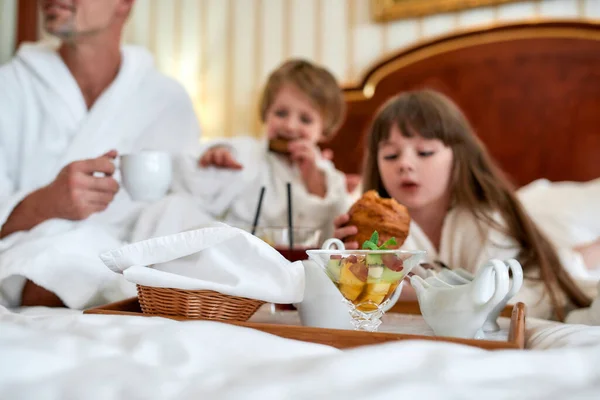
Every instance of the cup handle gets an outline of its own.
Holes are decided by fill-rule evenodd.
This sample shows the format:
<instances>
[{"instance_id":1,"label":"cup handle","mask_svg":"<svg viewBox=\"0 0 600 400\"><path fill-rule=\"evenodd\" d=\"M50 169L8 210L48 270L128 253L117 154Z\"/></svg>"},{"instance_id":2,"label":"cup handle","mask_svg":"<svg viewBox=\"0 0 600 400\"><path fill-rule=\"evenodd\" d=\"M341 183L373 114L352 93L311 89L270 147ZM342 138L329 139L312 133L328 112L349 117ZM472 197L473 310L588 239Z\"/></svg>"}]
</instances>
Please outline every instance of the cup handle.
<instances>
[{"instance_id":1,"label":"cup handle","mask_svg":"<svg viewBox=\"0 0 600 400\"><path fill-rule=\"evenodd\" d=\"M508 302L521 288L523 281L523 272L520 263L514 259L504 260L504 263L508 269L512 272L512 285L509 281L510 287L504 299L495 306L490 313L484 325L484 331L494 332L499 330L500 328L497 322L497 319Z\"/></svg>"},{"instance_id":2,"label":"cup handle","mask_svg":"<svg viewBox=\"0 0 600 400\"><path fill-rule=\"evenodd\" d=\"M332 245L335 245L337 250L345 250L345 246L343 242L339 239L335 238L330 238L325 241L322 246L322 249L326 250L330 250Z\"/></svg>"},{"instance_id":3,"label":"cup handle","mask_svg":"<svg viewBox=\"0 0 600 400\"><path fill-rule=\"evenodd\" d=\"M494 275L495 285L494 292L490 299L482 306L487 307L494 307L504 299L509 290L509 285L508 266L501 261L496 259L491 259L483 266L484 270L479 274L475 278L477 288L474 292L475 300L481 297L481 293L483 292L486 282L479 280L485 277L485 275L492 272L486 270L492 270L496 273Z\"/></svg>"},{"instance_id":4,"label":"cup handle","mask_svg":"<svg viewBox=\"0 0 600 400\"><path fill-rule=\"evenodd\" d=\"M512 284L508 293L506 297L507 302L518 293L523 283L523 272L522 267L518 261L514 259L509 259L504 262L512 273Z\"/></svg>"}]
</instances>

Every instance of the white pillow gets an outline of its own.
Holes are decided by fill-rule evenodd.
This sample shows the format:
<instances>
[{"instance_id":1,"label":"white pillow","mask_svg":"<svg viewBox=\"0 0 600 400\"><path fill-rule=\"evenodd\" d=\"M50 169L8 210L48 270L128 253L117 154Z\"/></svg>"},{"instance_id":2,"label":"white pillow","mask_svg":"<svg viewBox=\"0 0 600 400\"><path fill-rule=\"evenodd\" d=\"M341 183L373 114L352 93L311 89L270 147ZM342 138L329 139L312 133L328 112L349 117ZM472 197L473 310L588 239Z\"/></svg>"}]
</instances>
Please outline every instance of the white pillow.
<instances>
[{"instance_id":1,"label":"white pillow","mask_svg":"<svg viewBox=\"0 0 600 400\"><path fill-rule=\"evenodd\" d=\"M586 182L551 182L545 179L537 180L519 189L517 195L528 213L541 229L557 246L570 248L580 245L589 243L600 237L600 178Z\"/></svg>"}]
</instances>

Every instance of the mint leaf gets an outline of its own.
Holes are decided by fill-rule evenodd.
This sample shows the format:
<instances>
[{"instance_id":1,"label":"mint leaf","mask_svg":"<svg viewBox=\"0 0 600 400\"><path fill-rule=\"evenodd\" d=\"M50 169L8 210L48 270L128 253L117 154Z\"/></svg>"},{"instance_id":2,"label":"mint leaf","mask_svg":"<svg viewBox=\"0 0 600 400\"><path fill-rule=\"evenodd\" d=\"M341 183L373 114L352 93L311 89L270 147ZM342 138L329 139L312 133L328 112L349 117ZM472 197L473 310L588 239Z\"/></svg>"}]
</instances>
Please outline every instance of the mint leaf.
<instances>
[{"instance_id":1,"label":"mint leaf","mask_svg":"<svg viewBox=\"0 0 600 400\"><path fill-rule=\"evenodd\" d=\"M397 244L397 242L395 238L393 237L389 239L378 248L381 249L386 249L391 245L396 246Z\"/></svg>"},{"instance_id":2,"label":"mint leaf","mask_svg":"<svg viewBox=\"0 0 600 400\"><path fill-rule=\"evenodd\" d=\"M363 244L362 248L364 249L377 250L378 250L378 246L374 243L370 241L365 241Z\"/></svg>"},{"instance_id":3,"label":"mint leaf","mask_svg":"<svg viewBox=\"0 0 600 400\"><path fill-rule=\"evenodd\" d=\"M377 231L374 231L369 241L375 244L376 245L378 245L379 239L379 235Z\"/></svg>"},{"instance_id":4,"label":"mint leaf","mask_svg":"<svg viewBox=\"0 0 600 400\"><path fill-rule=\"evenodd\" d=\"M370 239L364 242L362 246L362 249L372 250L376 251L377 250L385 250L391 245L396 246L397 244L396 239L393 237L388 240L380 246L378 246L379 239L379 235L377 231L374 231Z\"/></svg>"}]
</instances>

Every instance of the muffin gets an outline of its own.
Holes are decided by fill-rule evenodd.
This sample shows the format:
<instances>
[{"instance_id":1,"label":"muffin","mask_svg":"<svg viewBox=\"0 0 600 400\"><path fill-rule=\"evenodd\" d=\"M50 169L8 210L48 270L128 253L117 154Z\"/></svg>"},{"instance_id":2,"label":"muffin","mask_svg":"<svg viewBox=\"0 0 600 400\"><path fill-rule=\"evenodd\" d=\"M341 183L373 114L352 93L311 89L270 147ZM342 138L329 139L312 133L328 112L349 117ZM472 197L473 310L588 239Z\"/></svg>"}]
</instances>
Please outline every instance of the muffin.
<instances>
[{"instance_id":1,"label":"muffin","mask_svg":"<svg viewBox=\"0 0 600 400\"><path fill-rule=\"evenodd\" d=\"M410 216L406 207L400 204L395 199L387 199L381 198L375 190L370 190L363 194L363 196L353 204L349 211L350 220L347 225L355 225L358 229L358 233L347 238L348 241L357 241L360 247L365 241L369 240L374 230L379 233L379 245L393 237L396 239L397 244L396 248L399 248L404 242L409 234Z\"/></svg>"},{"instance_id":2,"label":"muffin","mask_svg":"<svg viewBox=\"0 0 600 400\"><path fill-rule=\"evenodd\" d=\"M278 138L274 139L269 140L269 150L276 153L285 154L289 154L288 146L289 142L289 140Z\"/></svg>"}]
</instances>

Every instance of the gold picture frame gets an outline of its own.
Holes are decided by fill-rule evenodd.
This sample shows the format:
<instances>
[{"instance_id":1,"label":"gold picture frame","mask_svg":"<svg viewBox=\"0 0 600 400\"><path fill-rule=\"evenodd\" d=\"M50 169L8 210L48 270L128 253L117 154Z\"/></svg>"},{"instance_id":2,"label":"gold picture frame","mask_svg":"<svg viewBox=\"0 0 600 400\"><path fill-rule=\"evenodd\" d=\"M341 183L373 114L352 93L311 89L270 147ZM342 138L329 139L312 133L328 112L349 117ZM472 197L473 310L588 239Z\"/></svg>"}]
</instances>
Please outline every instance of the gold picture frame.
<instances>
[{"instance_id":1,"label":"gold picture frame","mask_svg":"<svg viewBox=\"0 0 600 400\"><path fill-rule=\"evenodd\" d=\"M372 13L374 18L377 22L385 22L393 20L408 18L420 17L428 15L455 11L472 8L519 2L525 0L371 0Z\"/></svg>"}]
</instances>

